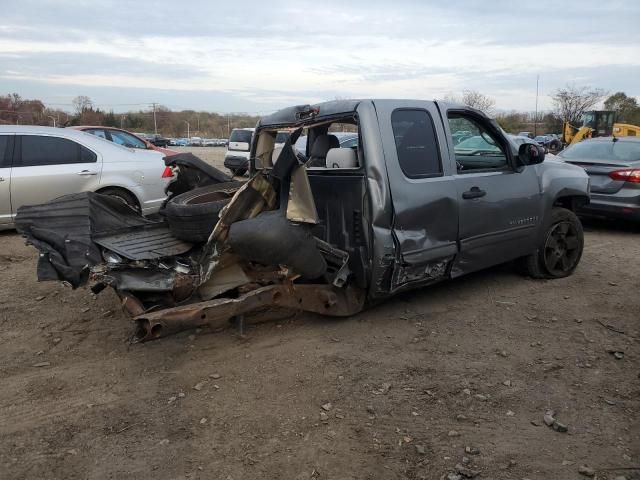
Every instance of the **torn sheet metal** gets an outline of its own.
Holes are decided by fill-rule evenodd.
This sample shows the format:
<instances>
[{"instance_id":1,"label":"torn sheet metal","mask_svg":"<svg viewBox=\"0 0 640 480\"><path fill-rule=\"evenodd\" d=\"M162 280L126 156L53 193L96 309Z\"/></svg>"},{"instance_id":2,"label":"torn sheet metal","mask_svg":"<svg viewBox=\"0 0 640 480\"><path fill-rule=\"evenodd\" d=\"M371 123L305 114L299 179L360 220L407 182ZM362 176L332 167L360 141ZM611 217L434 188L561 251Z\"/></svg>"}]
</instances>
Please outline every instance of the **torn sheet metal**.
<instances>
[{"instance_id":1,"label":"torn sheet metal","mask_svg":"<svg viewBox=\"0 0 640 480\"><path fill-rule=\"evenodd\" d=\"M125 291L158 292L172 291L176 283L176 276L175 272L167 271L157 271L142 269L126 269L128 270L112 271L103 277L109 280L110 286Z\"/></svg>"},{"instance_id":2,"label":"torn sheet metal","mask_svg":"<svg viewBox=\"0 0 640 480\"><path fill-rule=\"evenodd\" d=\"M313 224L318 224L319 219L305 166L296 166L292 175L289 188L289 196L286 215L289 220L296 222L308 223Z\"/></svg>"},{"instance_id":3,"label":"torn sheet metal","mask_svg":"<svg viewBox=\"0 0 640 480\"><path fill-rule=\"evenodd\" d=\"M208 281L202 284L198 288L198 293L203 300L208 300L232 289L248 283L251 281L239 264L235 263L216 271L211 276Z\"/></svg>"}]
</instances>

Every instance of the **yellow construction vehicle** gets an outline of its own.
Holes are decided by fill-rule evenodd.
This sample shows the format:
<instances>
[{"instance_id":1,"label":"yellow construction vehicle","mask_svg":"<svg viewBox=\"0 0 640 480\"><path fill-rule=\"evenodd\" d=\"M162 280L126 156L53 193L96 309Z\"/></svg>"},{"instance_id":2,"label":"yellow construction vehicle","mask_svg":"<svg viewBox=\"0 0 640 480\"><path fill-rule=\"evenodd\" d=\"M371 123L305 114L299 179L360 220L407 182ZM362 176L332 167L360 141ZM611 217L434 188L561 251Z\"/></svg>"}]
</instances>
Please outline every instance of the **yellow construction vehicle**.
<instances>
[{"instance_id":1,"label":"yellow construction vehicle","mask_svg":"<svg viewBox=\"0 0 640 480\"><path fill-rule=\"evenodd\" d=\"M573 144L588 138L607 136L640 136L640 126L620 123L615 123L615 111L591 111L583 113L582 122L582 126L576 127L565 121L563 125L562 143L566 146Z\"/></svg>"}]
</instances>

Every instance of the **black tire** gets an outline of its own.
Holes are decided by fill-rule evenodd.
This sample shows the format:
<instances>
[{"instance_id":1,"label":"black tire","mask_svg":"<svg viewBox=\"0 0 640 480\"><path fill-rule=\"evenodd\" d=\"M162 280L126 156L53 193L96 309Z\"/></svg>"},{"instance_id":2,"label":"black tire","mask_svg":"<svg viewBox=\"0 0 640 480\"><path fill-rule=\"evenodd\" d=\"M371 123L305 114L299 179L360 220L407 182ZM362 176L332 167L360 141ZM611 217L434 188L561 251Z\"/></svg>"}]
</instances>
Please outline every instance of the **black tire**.
<instances>
[{"instance_id":1,"label":"black tire","mask_svg":"<svg viewBox=\"0 0 640 480\"><path fill-rule=\"evenodd\" d=\"M243 183L239 182L225 182L194 189L176 196L167 202L163 212L167 220L170 230L175 237L186 241L197 243L206 241L217 222L220 210L228 203L233 195Z\"/></svg>"},{"instance_id":2,"label":"black tire","mask_svg":"<svg viewBox=\"0 0 640 480\"><path fill-rule=\"evenodd\" d=\"M234 177L235 176L243 176L246 174L247 170L246 168L241 168L237 169L230 169Z\"/></svg>"},{"instance_id":3,"label":"black tire","mask_svg":"<svg viewBox=\"0 0 640 480\"><path fill-rule=\"evenodd\" d=\"M130 192L124 189L113 187L109 187L96 192L101 194L111 196L121 201L136 211L136 212L141 213L141 208L139 203L134 195Z\"/></svg>"},{"instance_id":4,"label":"black tire","mask_svg":"<svg viewBox=\"0 0 640 480\"><path fill-rule=\"evenodd\" d=\"M563 278L572 274L578 265L583 252L584 242L584 235L581 222L573 212L564 208L556 207L552 210L549 224L536 251L532 254L519 260L521 270L526 274L534 278L544 279Z\"/></svg>"},{"instance_id":5,"label":"black tire","mask_svg":"<svg viewBox=\"0 0 640 480\"><path fill-rule=\"evenodd\" d=\"M560 151L562 148L562 143L558 140L553 140L549 145L549 150L552 154L553 153Z\"/></svg>"}]
</instances>

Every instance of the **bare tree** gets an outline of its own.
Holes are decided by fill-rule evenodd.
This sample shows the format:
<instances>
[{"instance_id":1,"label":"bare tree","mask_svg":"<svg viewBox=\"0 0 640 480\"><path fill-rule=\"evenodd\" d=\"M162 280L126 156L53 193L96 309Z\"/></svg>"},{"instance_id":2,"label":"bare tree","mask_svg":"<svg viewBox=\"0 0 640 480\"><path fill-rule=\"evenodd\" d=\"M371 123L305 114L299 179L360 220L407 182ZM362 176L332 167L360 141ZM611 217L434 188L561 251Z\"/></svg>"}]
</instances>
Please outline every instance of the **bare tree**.
<instances>
[{"instance_id":1,"label":"bare tree","mask_svg":"<svg viewBox=\"0 0 640 480\"><path fill-rule=\"evenodd\" d=\"M468 106L482 111L487 114L491 114L495 105L495 100L477 91L473 90L464 90L462 97L462 103Z\"/></svg>"},{"instance_id":2,"label":"bare tree","mask_svg":"<svg viewBox=\"0 0 640 480\"><path fill-rule=\"evenodd\" d=\"M616 111L618 121L625 122L632 121L633 117L638 117L640 112L640 107L637 101L634 97L629 97L623 92L617 92L607 98L604 102L605 109Z\"/></svg>"},{"instance_id":3,"label":"bare tree","mask_svg":"<svg viewBox=\"0 0 640 480\"><path fill-rule=\"evenodd\" d=\"M81 116L85 112L93 107L93 103L91 99L87 96L82 95L75 97L72 101L72 105L73 103L75 109L78 116Z\"/></svg>"},{"instance_id":4,"label":"bare tree","mask_svg":"<svg viewBox=\"0 0 640 480\"><path fill-rule=\"evenodd\" d=\"M577 124L584 113L599 103L607 93L602 89L585 86L568 85L563 88L557 89L552 96L554 107L554 113L562 120L570 123Z\"/></svg>"}]
</instances>

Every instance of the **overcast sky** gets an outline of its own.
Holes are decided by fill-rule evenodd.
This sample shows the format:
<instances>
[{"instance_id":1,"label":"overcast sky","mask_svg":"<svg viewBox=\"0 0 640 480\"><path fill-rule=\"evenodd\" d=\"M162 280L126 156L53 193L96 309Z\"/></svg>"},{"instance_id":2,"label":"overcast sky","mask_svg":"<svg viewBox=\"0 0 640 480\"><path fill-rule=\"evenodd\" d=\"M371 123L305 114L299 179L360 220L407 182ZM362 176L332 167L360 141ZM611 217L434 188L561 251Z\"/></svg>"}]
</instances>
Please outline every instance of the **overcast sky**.
<instances>
[{"instance_id":1,"label":"overcast sky","mask_svg":"<svg viewBox=\"0 0 640 480\"><path fill-rule=\"evenodd\" d=\"M541 108L550 108L549 94L568 83L592 86L640 97L640 1L545 1L528 2L502 1L358 1L281 1L243 0L234 2L157 0L3 0L0 21L0 93L14 92L66 109L75 95L88 95L101 107L118 111L141 108L153 101L177 109L266 113L285 106L344 97L374 97L434 99L473 88L494 98L498 109L534 110L536 75L540 75Z\"/></svg>"}]
</instances>

